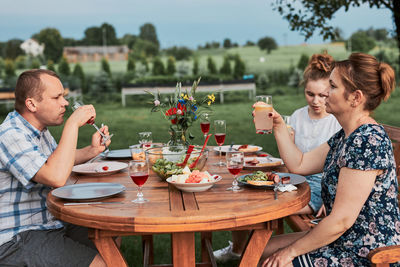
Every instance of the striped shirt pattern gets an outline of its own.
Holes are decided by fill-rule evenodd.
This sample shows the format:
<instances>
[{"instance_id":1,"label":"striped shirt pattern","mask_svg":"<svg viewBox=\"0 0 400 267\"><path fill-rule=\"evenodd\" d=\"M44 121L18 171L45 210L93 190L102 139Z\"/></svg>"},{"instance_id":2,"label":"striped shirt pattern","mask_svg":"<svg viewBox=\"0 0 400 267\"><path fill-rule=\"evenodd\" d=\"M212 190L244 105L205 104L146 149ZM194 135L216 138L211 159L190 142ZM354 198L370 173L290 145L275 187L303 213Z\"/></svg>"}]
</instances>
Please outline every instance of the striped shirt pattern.
<instances>
[{"instance_id":1,"label":"striped shirt pattern","mask_svg":"<svg viewBox=\"0 0 400 267\"><path fill-rule=\"evenodd\" d=\"M62 223L54 218L47 209L46 204L46 198L51 189L50 187L37 183L32 180L34 176L47 160L57 146L56 142L48 130L39 131L21 116L16 110L9 113L5 120L0 126L0 245L10 240L18 233L29 230L42 230L55 229L63 227Z\"/></svg>"}]
</instances>

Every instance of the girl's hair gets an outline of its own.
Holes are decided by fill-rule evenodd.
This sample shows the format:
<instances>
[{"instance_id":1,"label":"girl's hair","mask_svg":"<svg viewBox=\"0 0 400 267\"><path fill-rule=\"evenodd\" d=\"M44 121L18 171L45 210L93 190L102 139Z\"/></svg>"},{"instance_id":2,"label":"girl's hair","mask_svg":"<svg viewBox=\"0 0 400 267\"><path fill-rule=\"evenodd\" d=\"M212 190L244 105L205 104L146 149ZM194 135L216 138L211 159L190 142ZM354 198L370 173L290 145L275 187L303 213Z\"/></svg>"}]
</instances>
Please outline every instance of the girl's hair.
<instances>
[{"instance_id":1,"label":"girl's hair","mask_svg":"<svg viewBox=\"0 0 400 267\"><path fill-rule=\"evenodd\" d=\"M303 75L303 79L301 83L302 85L307 86L308 81L316 81L322 79L328 79L330 75L332 69L333 61L334 63L333 57L328 54L326 52L322 54L315 54L311 57L307 66L304 71Z\"/></svg>"},{"instance_id":2,"label":"girl's hair","mask_svg":"<svg viewBox=\"0 0 400 267\"><path fill-rule=\"evenodd\" d=\"M348 60L335 62L334 67L337 70L346 91L346 99L350 93L360 89L366 97L365 110L372 111L378 107L382 100L387 100L392 92L394 91L395 85L395 74L393 69L387 64L382 62L378 62L374 56L362 53L352 53Z\"/></svg>"}]
</instances>

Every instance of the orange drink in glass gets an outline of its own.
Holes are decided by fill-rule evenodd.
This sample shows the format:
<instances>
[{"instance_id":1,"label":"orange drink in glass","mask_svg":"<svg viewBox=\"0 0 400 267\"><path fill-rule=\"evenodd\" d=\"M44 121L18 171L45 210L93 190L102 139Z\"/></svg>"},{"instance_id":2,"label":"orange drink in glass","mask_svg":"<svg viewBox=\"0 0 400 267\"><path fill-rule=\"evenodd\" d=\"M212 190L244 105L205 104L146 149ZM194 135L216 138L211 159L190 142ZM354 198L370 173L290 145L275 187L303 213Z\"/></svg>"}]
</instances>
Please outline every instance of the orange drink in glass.
<instances>
[{"instance_id":1,"label":"orange drink in glass","mask_svg":"<svg viewBox=\"0 0 400 267\"><path fill-rule=\"evenodd\" d=\"M268 116L269 113L273 111L272 100L272 96L266 95L262 95L264 96L256 96L256 102L254 105L255 112L254 113L254 119L256 131L257 134L268 134L272 133L273 119Z\"/></svg>"}]
</instances>

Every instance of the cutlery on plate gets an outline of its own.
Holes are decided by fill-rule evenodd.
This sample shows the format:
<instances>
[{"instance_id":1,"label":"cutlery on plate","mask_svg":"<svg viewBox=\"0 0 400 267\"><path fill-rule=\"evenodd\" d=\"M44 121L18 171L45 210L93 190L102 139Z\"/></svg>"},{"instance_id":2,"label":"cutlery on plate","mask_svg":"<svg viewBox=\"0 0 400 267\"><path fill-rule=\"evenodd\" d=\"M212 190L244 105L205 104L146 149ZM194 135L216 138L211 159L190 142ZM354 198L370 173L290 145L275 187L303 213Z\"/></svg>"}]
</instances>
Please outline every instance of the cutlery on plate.
<instances>
[{"instance_id":1,"label":"cutlery on plate","mask_svg":"<svg viewBox=\"0 0 400 267\"><path fill-rule=\"evenodd\" d=\"M197 164L206 146L209 139L212 134L208 134L206 138L205 139L204 143L199 155L195 161L188 167L192 169L197 165Z\"/></svg>"},{"instance_id":2,"label":"cutlery on plate","mask_svg":"<svg viewBox=\"0 0 400 267\"><path fill-rule=\"evenodd\" d=\"M85 205L102 204L123 204L123 202L74 202L72 203L64 203L64 206L68 206L81 205Z\"/></svg>"}]
</instances>

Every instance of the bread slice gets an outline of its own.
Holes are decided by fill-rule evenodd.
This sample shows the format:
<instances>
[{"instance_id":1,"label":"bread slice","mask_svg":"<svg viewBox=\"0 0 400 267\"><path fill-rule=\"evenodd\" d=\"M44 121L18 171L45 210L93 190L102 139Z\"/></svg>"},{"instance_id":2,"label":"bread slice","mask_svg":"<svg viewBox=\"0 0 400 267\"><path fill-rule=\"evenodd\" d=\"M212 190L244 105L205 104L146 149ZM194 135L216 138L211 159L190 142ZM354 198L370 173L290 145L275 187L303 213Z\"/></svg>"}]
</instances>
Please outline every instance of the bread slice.
<instances>
[{"instance_id":1,"label":"bread slice","mask_svg":"<svg viewBox=\"0 0 400 267\"><path fill-rule=\"evenodd\" d=\"M249 184L261 186L264 185L274 185L274 182L272 181L262 181L248 180L247 183Z\"/></svg>"}]
</instances>

